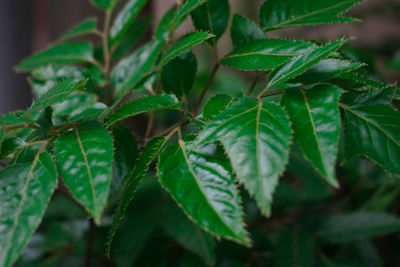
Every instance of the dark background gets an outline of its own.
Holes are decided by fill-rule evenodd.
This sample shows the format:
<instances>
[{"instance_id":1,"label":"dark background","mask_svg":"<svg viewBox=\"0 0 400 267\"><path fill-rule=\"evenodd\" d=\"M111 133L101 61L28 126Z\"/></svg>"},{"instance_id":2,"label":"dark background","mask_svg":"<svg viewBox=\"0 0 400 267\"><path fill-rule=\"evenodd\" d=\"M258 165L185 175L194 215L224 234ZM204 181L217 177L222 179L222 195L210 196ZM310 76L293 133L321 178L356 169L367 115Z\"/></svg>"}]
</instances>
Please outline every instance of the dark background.
<instances>
[{"instance_id":1,"label":"dark background","mask_svg":"<svg viewBox=\"0 0 400 267\"><path fill-rule=\"evenodd\" d=\"M0 114L25 108L32 102L32 96L24 74L16 74L13 67L23 58L38 50L45 48L63 33L86 17L91 16L99 16L99 25L101 25L101 13L90 5L87 0L0 0ZM304 39L321 39L330 40L344 36L349 36L356 38L351 42L352 46L364 52L370 53L376 62L376 67L380 75L389 82L393 82L399 79L399 73L388 70L385 65L400 47L400 0L366 0L365 2L351 11L350 15L361 18L363 22L341 25L332 25L315 27L295 28L275 33L280 36L293 37ZM237 12L257 20L258 8L262 0L230 0L234 12ZM156 15L156 21L161 15L176 0L150 0L145 12L151 12ZM227 32L219 45L221 50L230 50L229 34ZM192 27L189 20L180 31L181 33L187 31Z\"/></svg>"}]
</instances>

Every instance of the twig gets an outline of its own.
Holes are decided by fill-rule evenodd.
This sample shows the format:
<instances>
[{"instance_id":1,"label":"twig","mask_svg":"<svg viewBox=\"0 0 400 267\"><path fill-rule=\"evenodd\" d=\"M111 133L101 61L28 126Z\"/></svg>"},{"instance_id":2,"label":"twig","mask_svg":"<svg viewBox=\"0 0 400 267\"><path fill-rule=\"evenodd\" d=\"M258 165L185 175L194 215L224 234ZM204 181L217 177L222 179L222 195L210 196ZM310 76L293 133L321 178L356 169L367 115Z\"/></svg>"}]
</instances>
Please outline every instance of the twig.
<instances>
[{"instance_id":1,"label":"twig","mask_svg":"<svg viewBox=\"0 0 400 267\"><path fill-rule=\"evenodd\" d=\"M220 62L217 62L214 67L207 83L202 91L198 101L193 112L194 115L197 115L199 109L206 94L215 77L216 73L220 66Z\"/></svg>"},{"instance_id":2,"label":"twig","mask_svg":"<svg viewBox=\"0 0 400 267\"><path fill-rule=\"evenodd\" d=\"M154 125L155 115L155 111L154 111L152 112L151 112L149 120L146 131L145 136L145 142L147 142L152 131Z\"/></svg>"},{"instance_id":3,"label":"twig","mask_svg":"<svg viewBox=\"0 0 400 267\"><path fill-rule=\"evenodd\" d=\"M248 91L246 95L249 96L252 94L257 84L261 78L262 76L261 74L257 74L257 77L256 77L248 90Z\"/></svg>"},{"instance_id":4,"label":"twig","mask_svg":"<svg viewBox=\"0 0 400 267\"><path fill-rule=\"evenodd\" d=\"M90 219L90 222L88 234L86 251L85 262L85 266L87 267L91 267L92 265L92 259L93 245L94 235L95 225L93 219Z\"/></svg>"},{"instance_id":5,"label":"twig","mask_svg":"<svg viewBox=\"0 0 400 267\"><path fill-rule=\"evenodd\" d=\"M282 94L287 90L285 89L281 89L283 90L279 90L268 93L260 96L259 98L261 98L277 95Z\"/></svg>"}]
</instances>

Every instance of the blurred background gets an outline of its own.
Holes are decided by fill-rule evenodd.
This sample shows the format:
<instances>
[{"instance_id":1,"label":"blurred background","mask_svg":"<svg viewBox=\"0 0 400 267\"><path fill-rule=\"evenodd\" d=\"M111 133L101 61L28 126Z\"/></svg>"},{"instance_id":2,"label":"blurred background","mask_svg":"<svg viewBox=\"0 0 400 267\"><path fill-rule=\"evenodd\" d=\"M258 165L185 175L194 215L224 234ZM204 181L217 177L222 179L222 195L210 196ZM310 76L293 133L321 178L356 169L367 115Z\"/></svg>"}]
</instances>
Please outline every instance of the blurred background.
<instances>
[{"instance_id":1,"label":"blurred background","mask_svg":"<svg viewBox=\"0 0 400 267\"><path fill-rule=\"evenodd\" d=\"M24 1L0 0L0 9L0 114L28 107L32 100L32 96L25 75L14 73L14 67L20 60L38 50L43 49L73 26L88 16L100 16L100 26L101 24L101 13L84 0L30 0ZM314 39L326 41L345 36L350 36L354 38L346 50L346 54L354 59L360 59L369 64L370 68L375 71L378 79L384 79L389 82L399 81L399 73L395 61L396 53L400 47L400 0L367 0L352 10L349 15L362 19L362 23L295 28L274 33L274 36L289 38ZM232 7L232 13L239 13L258 21L258 8L263 0L230 0ZM151 0L143 13L155 14L154 25L161 16L176 0ZM218 46L222 55L229 51L231 46L228 31ZM177 33L181 34L193 29L189 19ZM397 62L399 61L400 55L397 52ZM151 36L149 32L147 39Z\"/></svg>"}]
</instances>

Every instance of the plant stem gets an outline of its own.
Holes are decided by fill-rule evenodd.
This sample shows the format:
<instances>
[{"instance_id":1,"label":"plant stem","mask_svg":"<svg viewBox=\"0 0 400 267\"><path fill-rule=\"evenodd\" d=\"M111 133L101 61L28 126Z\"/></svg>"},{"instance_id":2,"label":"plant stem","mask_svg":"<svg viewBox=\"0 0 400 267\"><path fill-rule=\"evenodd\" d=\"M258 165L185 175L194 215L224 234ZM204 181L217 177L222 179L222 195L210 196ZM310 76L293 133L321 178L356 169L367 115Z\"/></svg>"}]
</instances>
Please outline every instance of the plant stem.
<instances>
[{"instance_id":1,"label":"plant stem","mask_svg":"<svg viewBox=\"0 0 400 267\"><path fill-rule=\"evenodd\" d=\"M257 76L254 80L249 89L246 95L249 96L252 94L257 84L261 78L262 76L261 74L257 74Z\"/></svg>"},{"instance_id":2,"label":"plant stem","mask_svg":"<svg viewBox=\"0 0 400 267\"><path fill-rule=\"evenodd\" d=\"M109 83L109 75L111 58L110 55L109 40L108 42L109 31L111 19L111 11L107 11L105 14L105 18L104 27L102 35L103 51L104 62L103 69L102 68L104 77L107 82L108 85ZM112 89L107 88L106 84L105 91L105 99L106 103L110 103L113 96L112 97L113 94Z\"/></svg>"},{"instance_id":3,"label":"plant stem","mask_svg":"<svg viewBox=\"0 0 400 267\"><path fill-rule=\"evenodd\" d=\"M287 89L284 89L275 91L259 96L259 98L262 98L276 95L283 94L286 90Z\"/></svg>"},{"instance_id":4,"label":"plant stem","mask_svg":"<svg viewBox=\"0 0 400 267\"><path fill-rule=\"evenodd\" d=\"M33 124L25 123L23 124L19 124L7 126L5 128L6 131L15 130L13 129L28 128L39 129L39 126Z\"/></svg>"},{"instance_id":5,"label":"plant stem","mask_svg":"<svg viewBox=\"0 0 400 267\"><path fill-rule=\"evenodd\" d=\"M92 265L92 257L93 247L94 233L95 225L92 218L91 220L90 218L90 223L88 232L87 245L86 249L85 266L87 267L91 267Z\"/></svg>"},{"instance_id":6,"label":"plant stem","mask_svg":"<svg viewBox=\"0 0 400 267\"><path fill-rule=\"evenodd\" d=\"M214 67L207 83L202 91L198 101L193 112L193 115L196 116L204 98L211 84L214 79L218 69L219 69L220 65L220 62L217 62Z\"/></svg>"},{"instance_id":7,"label":"plant stem","mask_svg":"<svg viewBox=\"0 0 400 267\"><path fill-rule=\"evenodd\" d=\"M155 115L155 111L154 111L152 112L151 112L149 120L146 131L145 136L145 142L147 142L152 131L154 125Z\"/></svg>"}]
</instances>

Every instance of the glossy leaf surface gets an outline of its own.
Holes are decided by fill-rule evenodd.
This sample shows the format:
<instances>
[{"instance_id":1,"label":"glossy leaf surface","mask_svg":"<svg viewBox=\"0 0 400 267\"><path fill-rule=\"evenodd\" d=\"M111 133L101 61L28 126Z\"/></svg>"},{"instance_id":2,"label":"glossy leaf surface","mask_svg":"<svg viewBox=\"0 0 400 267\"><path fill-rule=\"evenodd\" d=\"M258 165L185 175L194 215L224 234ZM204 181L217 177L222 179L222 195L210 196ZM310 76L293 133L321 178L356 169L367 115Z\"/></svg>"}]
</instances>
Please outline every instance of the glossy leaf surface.
<instances>
[{"instance_id":1,"label":"glossy leaf surface","mask_svg":"<svg viewBox=\"0 0 400 267\"><path fill-rule=\"evenodd\" d=\"M80 63L93 63L94 59L93 57L94 49L92 45L88 43L78 42L80 43L69 43L65 44L55 45L43 51L37 53L23 60L17 67L17 71L28 71L50 64L57 64Z\"/></svg>"},{"instance_id":2,"label":"glossy leaf surface","mask_svg":"<svg viewBox=\"0 0 400 267\"><path fill-rule=\"evenodd\" d=\"M311 43L278 39L267 39L265 40L256 40L245 43L233 49L231 53L222 59L222 64L232 68L236 68L242 70L269 70L275 68L311 48L315 46Z\"/></svg>"},{"instance_id":3,"label":"glossy leaf surface","mask_svg":"<svg viewBox=\"0 0 400 267\"><path fill-rule=\"evenodd\" d=\"M296 138L305 156L325 179L332 185L337 187L338 183L336 179L335 170L340 128L340 116L338 104L339 98L342 90L334 86L326 85L320 85L308 90L294 88L286 91L282 98L282 103L290 117Z\"/></svg>"},{"instance_id":4,"label":"glossy leaf surface","mask_svg":"<svg viewBox=\"0 0 400 267\"><path fill-rule=\"evenodd\" d=\"M218 114L222 111L226 109L231 105L233 104L236 99L237 101L237 99L227 95L216 95L209 100L204 107L202 113L204 117L208 120L211 120Z\"/></svg>"},{"instance_id":5,"label":"glossy leaf surface","mask_svg":"<svg viewBox=\"0 0 400 267\"><path fill-rule=\"evenodd\" d=\"M336 23L345 23L357 21L359 20L352 18L339 16L355 5L363 1L361 0L331 0L319 1L307 0L303 1L291 0L282 1L278 0L268 0L263 3L260 12L261 27L266 31L276 30L289 27L307 25L329 24Z\"/></svg>"},{"instance_id":6,"label":"glossy leaf surface","mask_svg":"<svg viewBox=\"0 0 400 267\"><path fill-rule=\"evenodd\" d=\"M169 95L166 94L162 95L153 95L134 100L128 103L123 105L113 112L109 117L108 125L111 125L123 119L141 114L147 112L155 110L159 110L178 109L181 107L181 103L179 101L174 95Z\"/></svg>"},{"instance_id":7,"label":"glossy leaf surface","mask_svg":"<svg viewBox=\"0 0 400 267\"><path fill-rule=\"evenodd\" d=\"M81 68L71 65L70 65L49 64L49 65L33 70L32 75L35 79L42 80L59 80L71 77L74 77L78 79L83 79L87 77L87 74L85 70Z\"/></svg>"},{"instance_id":8,"label":"glossy leaf surface","mask_svg":"<svg viewBox=\"0 0 400 267\"><path fill-rule=\"evenodd\" d=\"M201 226L217 236L231 239L249 246L250 241L244 228L244 223L242 217L242 210L240 204L240 198L229 161L225 158L222 147L214 143L203 146L193 147L191 142L185 142L181 139L178 144L173 144L168 147L161 153L158 165L158 173L161 183L166 190L170 192L173 197L186 214Z\"/></svg>"},{"instance_id":9,"label":"glossy leaf surface","mask_svg":"<svg viewBox=\"0 0 400 267\"><path fill-rule=\"evenodd\" d=\"M97 19L95 18L89 18L80 23L74 27L62 36L60 39L64 41L69 39L73 38L87 34L93 33L96 29L97 25Z\"/></svg>"},{"instance_id":10,"label":"glossy leaf surface","mask_svg":"<svg viewBox=\"0 0 400 267\"><path fill-rule=\"evenodd\" d=\"M174 28L188 15L194 10L198 8L202 5L208 1L209 0L189 0L182 4L182 5L176 12L170 21L168 25L168 29Z\"/></svg>"},{"instance_id":11,"label":"glossy leaf surface","mask_svg":"<svg viewBox=\"0 0 400 267\"><path fill-rule=\"evenodd\" d=\"M5 168L0 171L0 185L1 191L0 196L0 200L2 204L0 208L0 266L11 266L16 260L24 248L27 242L40 224L48 203L57 185L57 175L54 163L51 157L48 153L42 153L36 155L35 159L30 163L18 164Z\"/></svg>"},{"instance_id":12,"label":"glossy leaf surface","mask_svg":"<svg viewBox=\"0 0 400 267\"><path fill-rule=\"evenodd\" d=\"M284 169L288 160L291 131L288 118L284 110L279 106L273 103L264 103L252 98L246 98L229 107L229 108L215 116L213 120L205 126L203 130L200 134L197 142L201 144L209 142L213 140L220 140L224 146L239 180L255 198L258 205L264 214L269 215L271 207L273 193L278 183L278 180Z\"/></svg>"},{"instance_id":13,"label":"glossy leaf surface","mask_svg":"<svg viewBox=\"0 0 400 267\"><path fill-rule=\"evenodd\" d=\"M84 206L87 211L93 216L97 224L99 224L107 199L111 183L113 154L113 141L108 131L100 124L96 122L88 122L62 134L57 140L55 147L55 158L60 175L64 182L75 199Z\"/></svg>"},{"instance_id":14,"label":"glossy leaf surface","mask_svg":"<svg viewBox=\"0 0 400 267\"><path fill-rule=\"evenodd\" d=\"M235 14L233 17L231 29L231 36L233 47L235 48L245 43L256 40L261 40L266 39L266 35L260 27L256 23L249 19L245 17L238 14Z\"/></svg>"}]
</instances>

